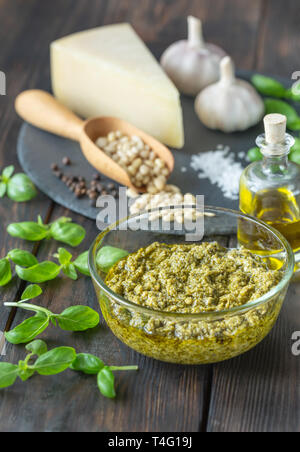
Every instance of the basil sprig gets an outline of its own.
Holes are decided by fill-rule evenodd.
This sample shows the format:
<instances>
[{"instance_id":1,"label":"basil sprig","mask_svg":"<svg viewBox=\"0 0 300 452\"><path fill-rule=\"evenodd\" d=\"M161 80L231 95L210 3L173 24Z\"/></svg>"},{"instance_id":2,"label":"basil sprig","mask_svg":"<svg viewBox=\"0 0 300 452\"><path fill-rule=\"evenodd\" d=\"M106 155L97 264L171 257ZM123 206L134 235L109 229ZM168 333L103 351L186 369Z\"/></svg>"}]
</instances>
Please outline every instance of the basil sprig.
<instances>
[{"instance_id":1,"label":"basil sprig","mask_svg":"<svg viewBox=\"0 0 300 452\"><path fill-rule=\"evenodd\" d=\"M86 374L93 374L97 375L97 381L98 387L102 395L109 398L113 398L116 397L115 384L115 377L112 371L123 371L138 370L138 366L107 366L97 357L93 355L85 353L76 354L78 355L75 360L69 368L76 371L80 371Z\"/></svg>"},{"instance_id":2,"label":"basil sprig","mask_svg":"<svg viewBox=\"0 0 300 452\"><path fill-rule=\"evenodd\" d=\"M291 88L286 89L281 83L274 79L270 77L264 76L259 74L255 74L251 79L252 83L259 93L265 96L269 96L277 98L281 98L296 101L300 101L300 94L294 93Z\"/></svg>"},{"instance_id":3,"label":"basil sprig","mask_svg":"<svg viewBox=\"0 0 300 452\"><path fill-rule=\"evenodd\" d=\"M71 253L64 248L59 248L54 257L58 259L59 265L51 261L46 261L39 263L38 262L32 266L23 268L22 264L16 266L16 274L23 280L33 283L41 283L55 279L59 275L61 271L67 276L76 281L78 277L77 271L86 275L90 275L88 267L87 258L88 252L86 251L81 254L72 262L73 257Z\"/></svg>"},{"instance_id":4,"label":"basil sprig","mask_svg":"<svg viewBox=\"0 0 300 452\"><path fill-rule=\"evenodd\" d=\"M100 249L98 253L97 252L96 261L97 267L101 270L106 273L110 270L110 268L123 258L127 256L129 253L125 250L115 247L109 246L105 246Z\"/></svg>"},{"instance_id":5,"label":"basil sprig","mask_svg":"<svg viewBox=\"0 0 300 452\"><path fill-rule=\"evenodd\" d=\"M0 363L0 390L13 385L18 377L23 381L26 381L36 373L40 375L55 375L63 372L69 368L74 371L79 371L90 375L97 374L97 379L98 387L100 391L105 397L112 398L116 397L115 384L115 377L112 371L125 370L138 370L138 366L122 366L118 367L112 366L107 366L97 357L90 354L82 353L76 354L75 348L69 347L58 347L48 351L47 344L41 340L36 340L26 345L27 356L16 365L8 363Z\"/></svg>"},{"instance_id":6,"label":"basil sprig","mask_svg":"<svg viewBox=\"0 0 300 452\"><path fill-rule=\"evenodd\" d=\"M79 245L84 238L86 233L84 228L82 226L72 222L71 218L63 217L58 218L57 220L49 224L44 224L41 219L39 216L37 222L25 222L13 223L7 226L7 231L11 236L31 241L38 241L51 238L74 247Z\"/></svg>"},{"instance_id":7,"label":"basil sprig","mask_svg":"<svg viewBox=\"0 0 300 452\"><path fill-rule=\"evenodd\" d=\"M49 261L44 261L35 265L31 267L27 268L17 265L15 268L16 272L20 279L32 283L36 283L38 284L55 279L59 274L61 270L61 266L60 266L53 262Z\"/></svg>"},{"instance_id":8,"label":"basil sprig","mask_svg":"<svg viewBox=\"0 0 300 452\"><path fill-rule=\"evenodd\" d=\"M10 282L12 278L12 273L10 261L18 265L22 265L24 267L28 267L36 265L38 262L35 256L31 253L27 251L18 249L14 249L9 252L5 258L0 259L0 286L4 286Z\"/></svg>"},{"instance_id":9,"label":"basil sprig","mask_svg":"<svg viewBox=\"0 0 300 452\"><path fill-rule=\"evenodd\" d=\"M290 161L294 162L295 163L300 164L300 138L294 136L295 142L294 146L291 149L291 151L288 157ZM255 148L252 148L248 151L247 156L248 160L252 162L259 161L263 159L263 155L258 147L253 147Z\"/></svg>"},{"instance_id":10,"label":"basil sprig","mask_svg":"<svg viewBox=\"0 0 300 452\"><path fill-rule=\"evenodd\" d=\"M21 279L31 283L36 283L38 284L55 279L59 275L61 271L67 276L73 280L77 280L78 276L78 272L88 276L90 276L88 265L88 251L82 252L74 261L72 254L64 248L59 248L53 256L58 260L59 264L49 261L45 261L40 263L36 263L32 266L23 268L22 262L19 263L22 265L16 265L16 273ZM110 268L122 258L128 255L127 251L115 247L105 246L98 253L96 257L96 263L98 268L103 271L108 272ZM4 270L3 272L3 278L6 278ZM1 272L1 260L0 262L0 274Z\"/></svg>"},{"instance_id":11,"label":"basil sprig","mask_svg":"<svg viewBox=\"0 0 300 452\"><path fill-rule=\"evenodd\" d=\"M278 99L266 98L264 101L266 110L266 114L277 113L281 114L286 116L287 120L287 128L293 131L300 130L300 118L295 108L286 102Z\"/></svg>"},{"instance_id":12,"label":"basil sprig","mask_svg":"<svg viewBox=\"0 0 300 452\"><path fill-rule=\"evenodd\" d=\"M57 258L61 266L62 272L75 281L78 278L77 271L85 275L90 276L90 273L88 267L88 250L82 253L72 262L73 255L64 248L59 248L57 253L53 257Z\"/></svg>"},{"instance_id":13,"label":"basil sprig","mask_svg":"<svg viewBox=\"0 0 300 452\"><path fill-rule=\"evenodd\" d=\"M22 309L32 311L36 313L34 316L27 319L13 329L5 333L6 340L13 344L27 343L31 341L45 330L49 326L50 322L55 326L59 326L62 330L69 331L84 331L88 329L96 327L99 323L99 314L95 311L87 306L75 305L77 306L71 306L63 311L61 314L56 314L43 307L27 303L30 299L34 298L42 293L42 290L39 286L33 285L26 288L19 302L8 302L4 303L5 306L21 308Z\"/></svg>"},{"instance_id":14,"label":"basil sprig","mask_svg":"<svg viewBox=\"0 0 300 452\"><path fill-rule=\"evenodd\" d=\"M5 168L0 176L0 198L3 198L6 193L8 197L14 201L19 202L23 202L28 201L32 199L36 196L37 192L35 187L30 179L26 174L22 173L18 173L13 176L14 170L14 166L12 165Z\"/></svg>"},{"instance_id":15,"label":"basil sprig","mask_svg":"<svg viewBox=\"0 0 300 452\"><path fill-rule=\"evenodd\" d=\"M22 360L16 365L8 363L0 363L0 388L5 388L14 384L18 377L23 381L27 380L36 373L40 375L56 375L68 369L69 367L76 358L76 352L74 348L68 347L58 347L48 351L46 343L42 341L38 340L27 345L26 350L29 352L24 360ZM37 359L33 362L34 355Z\"/></svg>"}]
</instances>

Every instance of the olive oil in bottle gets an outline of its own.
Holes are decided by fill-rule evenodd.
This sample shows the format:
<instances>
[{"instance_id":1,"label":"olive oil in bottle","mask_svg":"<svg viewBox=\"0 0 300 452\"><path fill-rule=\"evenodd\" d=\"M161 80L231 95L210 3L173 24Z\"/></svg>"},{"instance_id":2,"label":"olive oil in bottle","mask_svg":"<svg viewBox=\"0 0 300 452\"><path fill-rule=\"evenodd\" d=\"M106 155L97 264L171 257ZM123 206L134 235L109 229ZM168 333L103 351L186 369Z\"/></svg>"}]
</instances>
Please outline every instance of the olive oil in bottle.
<instances>
[{"instance_id":1,"label":"olive oil in bottle","mask_svg":"<svg viewBox=\"0 0 300 452\"><path fill-rule=\"evenodd\" d=\"M286 132L286 117L278 114L270 114L264 117L265 134L259 135L256 141L264 157L263 161L252 163L243 172L240 182L240 210L244 213L254 216L272 226L281 232L289 242L294 251L297 264L300 265L300 165L289 161L288 155L294 143L294 138ZM239 242L249 248L259 250L260 237L254 227L250 231L241 223L239 227Z\"/></svg>"}]
</instances>

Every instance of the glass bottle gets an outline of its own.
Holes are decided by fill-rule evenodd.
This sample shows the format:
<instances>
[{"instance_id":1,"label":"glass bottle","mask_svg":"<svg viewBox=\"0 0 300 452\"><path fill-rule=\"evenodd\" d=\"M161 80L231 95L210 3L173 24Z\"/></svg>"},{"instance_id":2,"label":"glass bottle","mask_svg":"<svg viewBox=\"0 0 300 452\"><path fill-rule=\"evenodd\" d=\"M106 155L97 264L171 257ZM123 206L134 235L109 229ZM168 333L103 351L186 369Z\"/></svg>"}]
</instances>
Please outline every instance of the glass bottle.
<instances>
[{"instance_id":1,"label":"glass bottle","mask_svg":"<svg viewBox=\"0 0 300 452\"><path fill-rule=\"evenodd\" d=\"M265 133L257 137L256 142L263 155L263 160L249 165L242 174L240 182L240 210L244 213L254 216L272 226L281 232L289 242L294 251L297 264L300 266L300 165L289 161L288 155L294 143L294 138L286 132L286 117L278 114L271 114L264 117ZM248 231L240 224L239 233L239 242L248 248L259 250L260 235L254 230Z\"/></svg>"}]
</instances>

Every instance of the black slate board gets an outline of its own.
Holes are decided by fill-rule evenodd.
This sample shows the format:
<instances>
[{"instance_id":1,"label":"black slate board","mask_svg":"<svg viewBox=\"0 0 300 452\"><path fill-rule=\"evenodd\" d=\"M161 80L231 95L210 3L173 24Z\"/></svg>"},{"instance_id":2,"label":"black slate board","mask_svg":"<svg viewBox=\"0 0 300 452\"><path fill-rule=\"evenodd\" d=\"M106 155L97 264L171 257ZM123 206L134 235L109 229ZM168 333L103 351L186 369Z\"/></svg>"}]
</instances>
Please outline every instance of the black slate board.
<instances>
[{"instance_id":1,"label":"black slate board","mask_svg":"<svg viewBox=\"0 0 300 452\"><path fill-rule=\"evenodd\" d=\"M57 163L61 166L63 156L71 157L72 165L64 168L65 174L76 175L82 175L88 182L96 171L85 159L81 152L80 145L77 143L40 130L24 122L21 128L17 146L18 157L22 167L39 189L45 193L56 202L73 211L92 219L96 218L98 210L90 205L88 198L77 199L73 193L69 191L65 184L54 176L50 168L51 163ZM179 186L183 192L190 192L194 194L203 194L205 198L205 204L230 208L238 210L238 201L226 198L219 187L213 184L207 179L199 179L197 172L190 167L190 159L192 154L216 149L218 144L230 147L231 151L235 153L235 160L241 162L243 166L248 165L246 161L238 157L239 152L246 152L249 148L254 146L255 139L262 131L262 123L244 132L228 134L207 129L199 121L194 111L194 99L182 96L182 102L185 132L185 146L180 150L173 150L175 161L175 168L168 182ZM248 80L251 76L252 72L242 72L238 75ZM182 167L186 168L187 172L182 172ZM104 176L103 181L109 181Z\"/></svg>"}]
</instances>

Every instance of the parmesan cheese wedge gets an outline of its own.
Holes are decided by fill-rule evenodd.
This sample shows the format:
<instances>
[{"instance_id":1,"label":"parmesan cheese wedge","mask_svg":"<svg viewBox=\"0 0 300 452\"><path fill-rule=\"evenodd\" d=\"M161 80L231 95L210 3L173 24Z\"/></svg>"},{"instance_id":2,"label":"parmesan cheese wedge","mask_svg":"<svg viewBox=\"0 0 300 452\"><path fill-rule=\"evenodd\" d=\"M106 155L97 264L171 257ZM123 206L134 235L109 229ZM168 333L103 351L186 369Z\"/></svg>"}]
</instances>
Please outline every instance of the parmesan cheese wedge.
<instances>
[{"instance_id":1,"label":"parmesan cheese wedge","mask_svg":"<svg viewBox=\"0 0 300 452\"><path fill-rule=\"evenodd\" d=\"M173 147L180 148L184 143L184 137L182 115L179 92L142 41L128 23L101 27L77 33L54 41L51 45L51 68L52 88L55 96L66 106L84 118L100 116L113 116L126 120L161 141Z\"/></svg>"}]
</instances>

